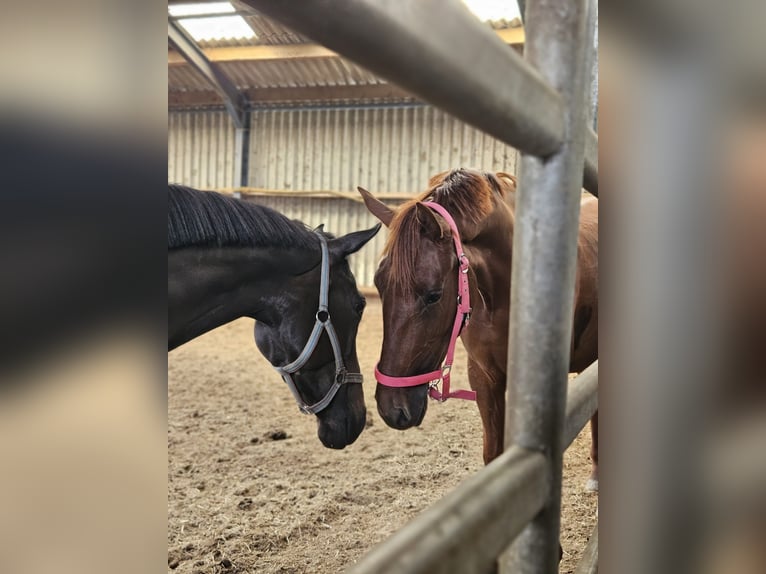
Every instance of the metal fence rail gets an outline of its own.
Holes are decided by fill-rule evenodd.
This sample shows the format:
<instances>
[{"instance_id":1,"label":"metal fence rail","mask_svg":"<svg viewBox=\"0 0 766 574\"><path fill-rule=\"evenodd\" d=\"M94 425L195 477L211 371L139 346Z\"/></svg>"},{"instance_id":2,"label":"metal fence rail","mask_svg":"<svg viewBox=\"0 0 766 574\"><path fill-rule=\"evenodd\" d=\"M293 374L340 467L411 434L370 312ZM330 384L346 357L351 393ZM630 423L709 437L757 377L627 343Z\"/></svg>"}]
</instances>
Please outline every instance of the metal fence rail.
<instances>
[{"instance_id":1,"label":"metal fence rail","mask_svg":"<svg viewBox=\"0 0 766 574\"><path fill-rule=\"evenodd\" d=\"M568 384L566 412L563 443L565 448L569 447L596 411L598 403L598 360Z\"/></svg>"},{"instance_id":2,"label":"metal fence rail","mask_svg":"<svg viewBox=\"0 0 766 574\"><path fill-rule=\"evenodd\" d=\"M491 567L498 555L539 511L545 502L548 489L545 457L539 453L513 447L418 516L383 543L371 551L354 567L349 570L349 574L398 573L417 573L428 574L440 572L481 573Z\"/></svg>"},{"instance_id":3,"label":"metal fence rail","mask_svg":"<svg viewBox=\"0 0 766 574\"><path fill-rule=\"evenodd\" d=\"M500 571L528 574L553 574L558 568L562 452L596 408L597 368L586 371L572 388L570 409L566 403L581 183L598 195L597 137L587 126L586 83L590 73L589 0L536 0L525 2L525 61L506 46L457 0L306 0L299 5L277 0L245 0L249 4L523 152L516 205L509 341L506 452L362 559L351 572L431 573L436 572L479 572L490 567L501 554ZM502 554L512 540L510 551Z\"/></svg>"},{"instance_id":4,"label":"metal fence rail","mask_svg":"<svg viewBox=\"0 0 766 574\"><path fill-rule=\"evenodd\" d=\"M479 573L486 572L500 554L521 530L541 509L547 500L549 471L546 458L540 453L513 446L486 467L467 479L451 492L371 551L349 570L349 574L378 574L387 573L428 574L440 572ZM569 445L597 409L598 362L569 383L566 410L567 414L565 446Z\"/></svg>"},{"instance_id":5,"label":"metal fence rail","mask_svg":"<svg viewBox=\"0 0 766 574\"><path fill-rule=\"evenodd\" d=\"M583 552L582 557L573 574L597 574L598 568L598 522L594 527L588 542Z\"/></svg>"}]
</instances>

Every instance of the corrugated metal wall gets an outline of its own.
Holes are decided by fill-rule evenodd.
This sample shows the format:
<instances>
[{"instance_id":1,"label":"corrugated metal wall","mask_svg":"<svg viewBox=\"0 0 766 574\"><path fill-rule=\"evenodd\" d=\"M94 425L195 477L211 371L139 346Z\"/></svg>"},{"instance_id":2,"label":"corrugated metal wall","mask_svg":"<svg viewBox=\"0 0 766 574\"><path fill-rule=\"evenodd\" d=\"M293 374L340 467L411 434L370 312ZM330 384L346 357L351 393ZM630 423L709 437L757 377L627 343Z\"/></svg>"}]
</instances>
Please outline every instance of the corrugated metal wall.
<instances>
[{"instance_id":1,"label":"corrugated metal wall","mask_svg":"<svg viewBox=\"0 0 766 574\"><path fill-rule=\"evenodd\" d=\"M514 149L470 127L439 110L426 106L406 107L284 110L264 110L253 112L251 131L249 185L255 188L280 189L353 191L359 185L380 192L418 192L424 190L430 175L458 166L515 172L516 153Z\"/></svg>"},{"instance_id":2,"label":"corrugated metal wall","mask_svg":"<svg viewBox=\"0 0 766 574\"><path fill-rule=\"evenodd\" d=\"M187 112L173 112L168 114L168 181L203 189L229 188L239 185L234 173L235 129L229 115L223 110L197 113Z\"/></svg>"},{"instance_id":3,"label":"corrugated metal wall","mask_svg":"<svg viewBox=\"0 0 766 574\"><path fill-rule=\"evenodd\" d=\"M353 231L370 228L378 222L366 209L362 203L342 198L311 198L267 196L252 196L247 199L272 208L292 218L300 220L312 227L325 223L325 230L335 235L340 236ZM385 227L360 251L350 256L349 263L359 286L372 287L375 271L388 234Z\"/></svg>"},{"instance_id":4,"label":"corrugated metal wall","mask_svg":"<svg viewBox=\"0 0 766 574\"><path fill-rule=\"evenodd\" d=\"M516 150L427 105L409 107L269 110L253 110L249 162L249 187L278 190L328 190L352 192L360 185L376 192L416 193L425 189L429 177L441 171L460 166L515 173ZM225 112L177 112L169 114L169 181L204 189L237 187L234 175L234 127ZM373 226L376 221L361 203L341 198L313 198L258 196L250 200L275 208L287 216L314 226L324 223L327 231L338 235ZM368 246L350 259L359 286L372 287L374 272L387 235L384 229Z\"/></svg>"}]
</instances>

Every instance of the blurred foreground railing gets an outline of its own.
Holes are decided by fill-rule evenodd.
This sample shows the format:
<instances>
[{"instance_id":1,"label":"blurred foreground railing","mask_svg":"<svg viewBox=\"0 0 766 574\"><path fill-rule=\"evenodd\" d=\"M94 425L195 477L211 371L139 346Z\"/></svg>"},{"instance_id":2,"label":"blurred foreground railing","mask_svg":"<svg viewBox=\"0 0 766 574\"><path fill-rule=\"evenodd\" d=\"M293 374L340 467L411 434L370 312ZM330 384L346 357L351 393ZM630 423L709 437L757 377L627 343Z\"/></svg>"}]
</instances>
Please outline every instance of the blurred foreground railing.
<instances>
[{"instance_id":1,"label":"blurred foreground railing","mask_svg":"<svg viewBox=\"0 0 766 574\"><path fill-rule=\"evenodd\" d=\"M566 398L573 311L579 207L582 185L598 196L598 136L586 125L589 106L584 97L589 87L594 10L592 0L536 0L525 2L525 46L523 59L456 0L308 0L298 3L275 0L245 0L250 5L522 152L514 232L509 342L505 453L363 558L351 571L357 573L482 572L499 559L500 570L524 574L553 574L558 568L562 452L596 410L597 365L583 373L572 386L569 407Z\"/></svg>"}]
</instances>

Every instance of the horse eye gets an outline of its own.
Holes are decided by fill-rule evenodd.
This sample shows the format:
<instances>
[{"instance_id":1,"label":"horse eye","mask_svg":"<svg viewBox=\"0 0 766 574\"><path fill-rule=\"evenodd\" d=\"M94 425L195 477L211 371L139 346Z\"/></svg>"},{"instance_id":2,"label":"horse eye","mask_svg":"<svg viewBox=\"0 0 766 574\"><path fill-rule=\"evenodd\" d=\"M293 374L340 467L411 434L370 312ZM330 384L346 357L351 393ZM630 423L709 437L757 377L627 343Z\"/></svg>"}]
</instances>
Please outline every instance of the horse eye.
<instances>
[{"instance_id":1,"label":"horse eye","mask_svg":"<svg viewBox=\"0 0 766 574\"><path fill-rule=\"evenodd\" d=\"M364 310L366 306L366 301L365 299L361 299L355 304L354 309L356 313L360 316L362 315Z\"/></svg>"},{"instance_id":2,"label":"horse eye","mask_svg":"<svg viewBox=\"0 0 766 574\"><path fill-rule=\"evenodd\" d=\"M427 294L425 298L426 305L431 305L437 303L441 299L442 295L442 291L441 290L437 291L432 291Z\"/></svg>"}]
</instances>

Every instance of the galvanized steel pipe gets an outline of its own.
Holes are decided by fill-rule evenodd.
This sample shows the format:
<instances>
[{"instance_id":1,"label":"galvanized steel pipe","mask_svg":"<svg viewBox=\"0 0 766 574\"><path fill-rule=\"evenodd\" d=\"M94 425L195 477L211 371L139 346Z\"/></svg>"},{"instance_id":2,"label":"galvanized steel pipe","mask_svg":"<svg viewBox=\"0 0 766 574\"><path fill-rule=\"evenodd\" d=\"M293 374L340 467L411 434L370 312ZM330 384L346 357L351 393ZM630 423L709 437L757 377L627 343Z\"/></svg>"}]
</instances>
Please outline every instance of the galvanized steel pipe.
<instances>
[{"instance_id":1,"label":"galvanized steel pipe","mask_svg":"<svg viewBox=\"0 0 766 574\"><path fill-rule=\"evenodd\" d=\"M596 412L598 407L598 361L596 361L568 384L563 449L571 445L574 440Z\"/></svg>"},{"instance_id":2,"label":"galvanized steel pipe","mask_svg":"<svg viewBox=\"0 0 766 574\"><path fill-rule=\"evenodd\" d=\"M541 508L549 488L546 479L546 463L543 454L513 447L397 531L388 540L374 548L347 572L351 574L429 574L453 572L464 574L483 574L492 566L497 556L524 526Z\"/></svg>"},{"instance_id":3,"label":"galvanized steel pipe","mask_svg":"<svg viewBox=\"0 0 766 574\"><path fill-rule=\"evenodd\" d=\"M569 367L579 214L586 128L585 90L586 8L586 0L528 0L526 7L526 58L562 96L565 104L565 142L558 152L544 161L526 153L522 158L517 197L513 252L508 370L509 386L506 420L506 446L516 445L540 452L546 456L549 490L545 507L515 540L508 554L501 559L501 569L516 574L552 574L558 572L561 478L567 379Z\"/></svg>"}]
</instances>

